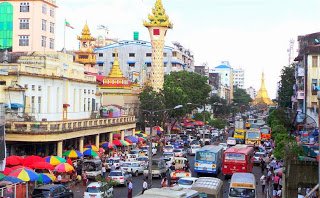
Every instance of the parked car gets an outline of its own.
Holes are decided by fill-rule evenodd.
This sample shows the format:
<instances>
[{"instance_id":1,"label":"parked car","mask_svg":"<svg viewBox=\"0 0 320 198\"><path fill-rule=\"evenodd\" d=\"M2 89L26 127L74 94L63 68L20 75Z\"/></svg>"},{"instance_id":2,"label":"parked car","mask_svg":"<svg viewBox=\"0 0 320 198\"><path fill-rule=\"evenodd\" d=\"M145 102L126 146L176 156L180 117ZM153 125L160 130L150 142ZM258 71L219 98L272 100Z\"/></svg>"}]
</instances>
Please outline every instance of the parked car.
<instances>
[{"instance_id":1,"label":"parked car","mask_svg":"<svg viewBox=\"0 0 320 198\"><path fill-rule=\"evenodd\" d=\"M180 178L177 183L178 183L178 187L179 185L180 187L190 189L192 186L198 179L197 177L182 177L184 178Z\"/></svg>"},{"instance_id":2,"label":"parked car","mask_svg":"<svg viewBox=\"0 0 320 198\"><path fill-rule=\"evenodd\" d=\"M131 158L135 158L139 157L139 153L142 151L139 149L134 149L130 151L128 155L127 153L128 158L130 159Z\"/></svg>"},{"instance_id":3,"label":"parked car","mask_svg":"<svg viewBox=\"0 0 320 198\"><path fill-rule=\"evenodd\" d=\"M134 176L138 176L138 175L143 173L144 168L145 167L141 166L140 162L125 162L121 165L120 169L124 172L126 172L136 175Z\"/></svg>"},{"instance_id":4,"label":"parked car","mask_svg":"<svg viewBox=\"0 0 320 198\"><path fill-rule=\"evenodd\" d=\"M173 152L174 147L171 145L167 145L163 147L163 151L164 153L167 152Z\"/></svg>"},{"instance_id":5,"label":"parked car","mask_svg":"<svg viewBox=\"0 0 320 198\"><path fill-rule=\"evenodd\" d=\"M261 158L262 160L265 156L266 158L266 152L255 152L253 159L253 163L256 164L260 164L261 162Z\"/></svg>"},{"instance_id":6,"label":"parked car","mask_svg":"<svg viewBox=\"0 0 320 198\"><path fill-rule=\"evenodd\" d=\"M57 184L50 184L48 185L43 185L35 188L32 193L32 198L46 198L50 197L59 198L73 198L73 196L74 196L72 191L64 186L65 185Z\"/></svg>"},{"instance_id":7,"label":"parked car","mask_svg":"<svg viewBox=\"0 0 320 198\"><path fill-rule=\"evenodd\" d=\"M174 149L173 152L175 157L185 157L186 155L184 151L182 150L184 149Z\"/></svg>"},{"instance_id":8,"label":"parked car","mask_svg":"<svg viewBox=\"0 0 320 198\"><path fill-rule=\"evenodd\" d=\"M152 154L155 155L156 155L157 151L158 150L154 147L152 147ZM142 150L145 150L149 151L149 146L148 145L146 146L141 147Z\"/></svg>"},{"instance_id":9,"label":"parked car","mask_svg":"<svg viewBox=\"0 0 320 198\"><path fill-rule=\"evenodd\" d=\"M98 176L102 174L101 170L102 168L102 163L100 159L94 159L92 160L84 160L83 164L82 165L82 170L85 171L86 176L90 179L94 179Z\"/></svg>"},{"instance_id":10,"label":"parked car","mask_svg":"<svg viewBox=\"0 0 320 198\"><path fill-rule=\"evenodd\" d=\"M113 188L112 186L108 189L105 190L103 189L108 187L106 183L98 182L91 182L87 187L84 193L84 198L93 198L91 197L98 198L109 198L113 197Z\"/></svg>"},{"instance_id":11,"label":"parked car","mask_svg":"<svg viewBox=\"0 0 320 198\"><path fill-rule=\"evenodd\" d=\"M196 151L200 149L202 147L199 145L191 145L191 146L188 150L188 154L191 155L195 155Z\"/></svg>"},{"instance_id":12,"label":"parked car","mask_svg":"<svg viewBox=\"0 0 320 198\"><path fill-rule=\"evenodd\" d=\"M124 172L120 170L115 170L110 172L108 177L112 180L116 181L117 182L121 185L127 186L128 182L128 180L132 178L132 175L127 172Z\"/></svg>"}]
</instances>

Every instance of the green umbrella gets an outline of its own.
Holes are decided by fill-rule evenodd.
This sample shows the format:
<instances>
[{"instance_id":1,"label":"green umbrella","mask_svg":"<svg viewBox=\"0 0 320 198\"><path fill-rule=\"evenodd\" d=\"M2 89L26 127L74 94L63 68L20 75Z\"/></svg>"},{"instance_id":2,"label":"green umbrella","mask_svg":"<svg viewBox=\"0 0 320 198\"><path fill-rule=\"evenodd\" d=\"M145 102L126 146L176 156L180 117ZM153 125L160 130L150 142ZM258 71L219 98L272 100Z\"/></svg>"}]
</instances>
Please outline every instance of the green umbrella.
<instances>
[{"instance_id":1,"label":"green umbrella","mask_svg":"<svg viewBox=\"0 0 320 198\"><path fill-rule=\"evenodd\" d=\"M0 173L0 180L1 180L6 176L4 174Z\"/></svg>"},{"instance_id":2,"label":"green umbrella","mask_svg":"<svg viewBox=\"0 0 320 198\"><path fill-rule=\"evenodd\" d=\"M90 149L86 149L83 153L84 156L90 156L94 157L98 156L97 152L93 151L95 150Z\"/></svg>"}]
</instances>

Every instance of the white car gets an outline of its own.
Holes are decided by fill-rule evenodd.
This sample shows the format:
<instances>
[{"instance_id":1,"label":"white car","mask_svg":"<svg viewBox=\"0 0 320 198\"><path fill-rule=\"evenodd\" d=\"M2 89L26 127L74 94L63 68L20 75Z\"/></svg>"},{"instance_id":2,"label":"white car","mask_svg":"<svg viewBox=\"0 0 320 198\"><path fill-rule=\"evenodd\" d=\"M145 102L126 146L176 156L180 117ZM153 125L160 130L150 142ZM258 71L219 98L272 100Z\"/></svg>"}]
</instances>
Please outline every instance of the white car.
<instances>
[{"instance_id":1,"label":"white car","mask_svg":"<svg viewBox=\"0 0 320 198\"><path fill-rule=\"evenodd\" d=\"M91 197L98 198L102 198L113 197L113 187L111 186L106 192L101 189L107 185L106 183L98 182L91 182L87 187L84 193L84 198L93 198Z\"/></svg>"},{"instance_id":2,"label":"white car","mask_svg":"<svg viewBox=\"0 0 320 198\"><path fill-rule=\"evenodd\" d=\"M198 150L202 147L198 145L193 145L189 148L188 153L190 155L195 155L195 154L197 151Z\"/></svg>"},{"instance_id":3,"label":"white car","mask_svg":"<svg viewBox=\"0 0 320 198\"><path fill-rule=\"evenodd\" d=\"M164 153L167 152L173 152L174 148L172 145L167 145L163 147L163 151Z\"/></svg>"},{"instance_id":4,"label":"white car","mask_svg":"<svg viewBox=\"0 0 320 198\"><path fill-rule=\"evenodd\" d=\"M128 179L132 177L132 175L127 173L120 170L115 170L110 172L108 177L112 180L117 182L121 185L127 186L128 182Z\"/></svg>"},{"instance_id":5,"label":"white car","mask_svg":"<svg viewBox=\"0 0 320 198\"><path fill-rule=\"evenodd\" d=\"M227 141L227 145L233 146L236 145L236 139L232 137L228 137Z\"/></svg>"},{"instance_id":6,"label":"white car","mask_svg":"<svg viewBox=\"0 0 320 198\"><path fill-rule=\"evenodd\" d=\"M113 158L109 158L107 161L108 167L109 165L110 169L113 164L117 170L119 168L121 164L120 163L120 158L118 157L111 157Z\"/></svg>"},{"instance_id":7,"label":"white car","mask_svg":"<svg viewBox=\"0 0 320 198\"><path fill-rule=\"evenodd\" d=\"M137 149L133 149L135 150L131 150L127 155L129 159L132 158L137 158L138 157L141 150Z\"/></svg>"},{"instance_id":8,"label":"white car","mask_svg":"<svg viewBox=\"0 0 320 198\"><path fill-rule=\"evenodd\" d=\"M185 157L185 151L184 153L183 149L174 149L173 152L175 157Z\"/></svg>"},{"instance_id":9,"label":"white car","mask_svg":"<svg viewBox=\"0 0 320 198\"><path fill-rule=\"evenodd\" d=\"M167 158L174 157L174 153L172 152L164 152L163 155L164 158Z\"/></svg>"},{"instance_id":10,"label":"white car","mask_svg":"<svg viewBox=\"0 0 320 198\"><path fill-rule=\"evenodd\" d=\"M149 158L146 156L141 156L135 159L137 160L135 161L140 162L141 166L146 167L148 164Z\"/></svg>"},{"instance_id":11,"label":"white car","mask_svg":"<svg viewBox=\"0 0 320 198\"><path fill-rule=\"evenodd\" d=\"M156 155L157 151L158 150L154 147L152 147L152 154L155 155ZM149 146L144 146L140 148L143 150L148 150L149 152Z\"/></svg>"},{"instance_id":12,"label":"white car","mask_svg":"<svg viewBox=\"0 0 320 198\"><path fill-rule=\"evenodd\" d=\"M225 151L228 147L227 143L219 143L219 147L220 145L223 149Z\"/></svg>"},{"instance_id":13,"label":"white car","mask_svg":"<svg viewBox=\"0 0 320 198\"><path fill-rule=\"evenodd\" d=\"M186 189L190 189L194 183L199 179L195 177L182 177L184 178L180 178L177 183L178 183L178 186Z\"/></svg>"},{"instance_id":14,"label":"white car","mask_svg":"<svg viewBox=\"0 0 320 198\"><path fill-rule=\"evenodd\" d=\"M141 162L124 162L121 166L121 168L120 168L123 172L127 172L135 175L136 176L140 175L138 174L143 174L144 167L139 163Z\"/></svg>"}]
</instances>

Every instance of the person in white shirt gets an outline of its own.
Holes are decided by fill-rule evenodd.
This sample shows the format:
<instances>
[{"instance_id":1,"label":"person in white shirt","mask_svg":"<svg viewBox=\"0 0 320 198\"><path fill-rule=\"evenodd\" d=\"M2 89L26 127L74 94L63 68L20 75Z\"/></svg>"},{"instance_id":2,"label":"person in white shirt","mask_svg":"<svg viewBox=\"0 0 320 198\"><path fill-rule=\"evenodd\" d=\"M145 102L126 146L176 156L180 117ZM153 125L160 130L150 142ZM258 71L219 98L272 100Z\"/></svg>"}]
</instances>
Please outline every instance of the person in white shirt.
<instances>
[{"instance_id":1,"label":"person in white shirt","mask_svg":"<svg viewBox=\"0 0 320 198\"><path fill-rule=\"evenodd\" d=\"M266 176L264 175L262 175L260 179L261 184L262 188L262 193L266 192L265 191L266 181Z\"/></svg>"},{"instance_id":2,"label":"person in white shirt","mask_svg":"<svg viewBox=\"0 0 320 198\"><path fill-rule=\"evenodd\" d=\"M57 177L58 184L59 183L61 183L62 177L60 173Z\"/></svg>"},{"instance_id":3,"label":"person in white shirt","mask_svg":"<svg viewBox=\"0 0 320 198\"><path fill-rule=\"evenodd\" d=\"M126 197L131 198L132 198L132 192L133 186L131 180L132 179L129 179L128 188L128 196Z\"/></svg>"},{"instance_id":4,"label":"person in white shirt","mask_svg":"<svg viewBox=\"0 0 320 198\"><path fill-rule=\"evenodd\" d=\"M144 194L144 191L148 189L148 185L146 181L146 179L144 179L143 182L142 189L143 187L141 195L142 194Z\"/></svg>"},{"instance_id":5,"label":"person in white shirt","mask_svg":"<svg viewBox=\"0 0 320 198\"><path fill-rule=\"evenodd\" d=\"M101 171L102 173L102 177L105 178L106 176L106 168L104 164L103 163Z\"/></svg>"}]
</instances>

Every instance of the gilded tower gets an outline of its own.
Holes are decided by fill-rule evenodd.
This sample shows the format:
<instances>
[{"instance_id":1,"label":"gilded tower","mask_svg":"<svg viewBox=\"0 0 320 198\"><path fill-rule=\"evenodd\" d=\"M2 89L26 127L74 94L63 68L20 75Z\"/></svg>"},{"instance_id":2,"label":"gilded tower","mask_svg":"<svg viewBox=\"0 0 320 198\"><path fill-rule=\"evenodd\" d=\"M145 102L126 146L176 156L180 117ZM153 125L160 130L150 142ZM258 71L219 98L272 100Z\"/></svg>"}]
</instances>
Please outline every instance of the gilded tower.
<instances>
[{"instance_id":1,"label":"gilded tower","mask_svg":"<svg viewBox=\"0 0 320 198\"><path fill-rule=\"evenodd\" d=\"M83 30L82 28L81 36L78 36L77 38L80 42L80 47L79 51L75 51L76 55L75 61L79 63L81 63L87 66L89 65L93 68L96 63L96 56L94 52L94 44L95 38L91 36L90 30L87 24L85 24Z\"/></svg>"},{"instance_id":2,"label":"gilded tower","mask_svg":"<svg viewBox=\"0 0 320 198\"><path fill-rule=\"evenodd\" d=\"M269 98L266 87L265 88L265 83L264 74L262 71L261 86L258 92L256 97L253 102L254 105L261 105L259 104L271 105L273 104L272 100Z\"/></svg>"},{"instance_id":3,"label":"gilded tower","mask_svg":"<svg viewBox=\"0 0 320 198\"><path fill-rule=\"evenodd\" d=\"M150 84L154 90L158 92L163 88L164 80L164 72L163 53L165 38L167 30L172 28L172 24L169 19L169 18L166 14L161 0L156 0L155 6L152 10L152 14L149 14L148 17L149 21L144 21L144 26L148 28L151 40L152 48L152 65L150 79Z\"/></svg>"}]
</instances>

